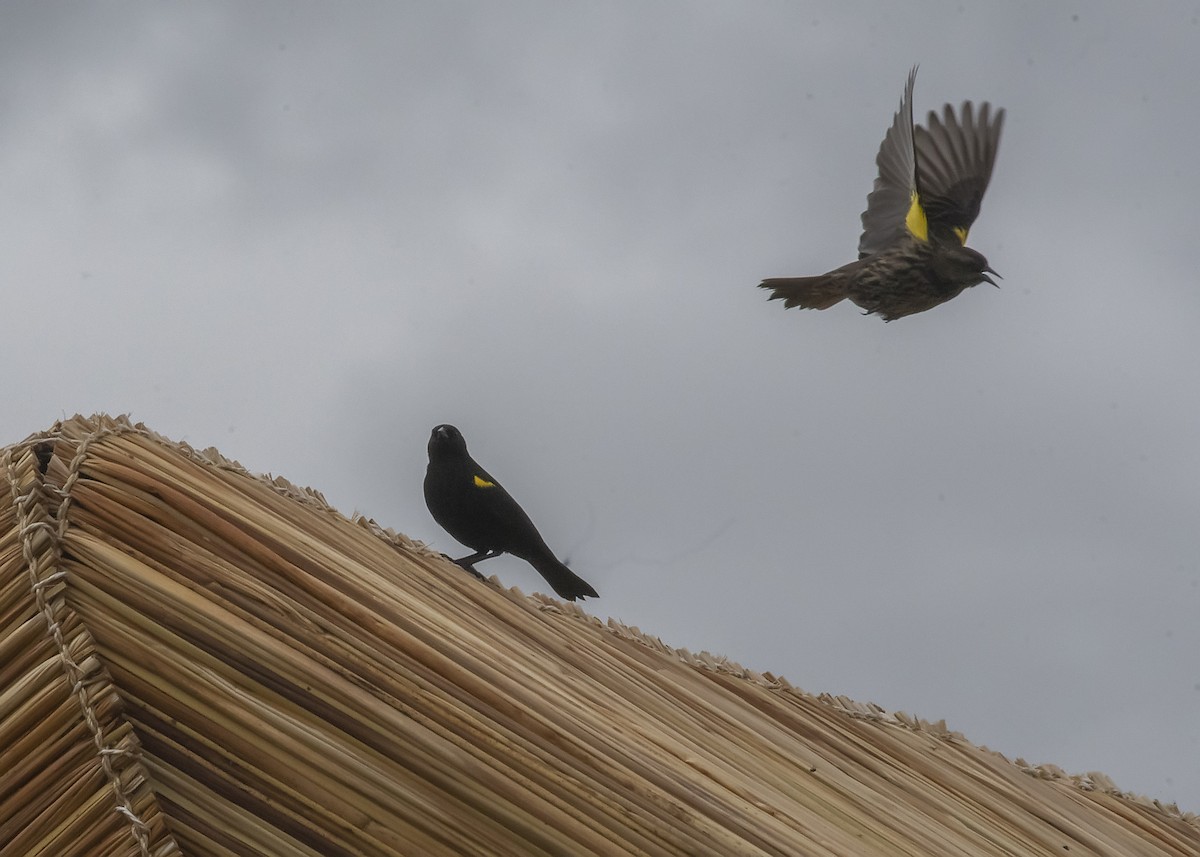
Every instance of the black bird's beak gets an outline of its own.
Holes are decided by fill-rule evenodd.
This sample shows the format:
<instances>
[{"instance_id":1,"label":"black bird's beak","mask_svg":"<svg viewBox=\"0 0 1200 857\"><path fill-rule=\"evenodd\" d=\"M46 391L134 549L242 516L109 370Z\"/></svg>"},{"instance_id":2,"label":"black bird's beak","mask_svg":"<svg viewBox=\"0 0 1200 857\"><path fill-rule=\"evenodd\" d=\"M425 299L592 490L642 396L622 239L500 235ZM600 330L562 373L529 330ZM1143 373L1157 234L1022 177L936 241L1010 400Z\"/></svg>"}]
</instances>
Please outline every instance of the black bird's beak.
<instances>
[{"instance_id":1,"label":"black bird's beak","mask_svg":"<svg viewBox=\"0 0 1200 857\"><path fill-rule=\"evenodd\" d=\"M991 274L1000 279L1004 278L989 266L984 268L984 270L987 274ZM982 280L998 288L1000 286L988 276L984 275Z\"/></svg>"}]
</instances>

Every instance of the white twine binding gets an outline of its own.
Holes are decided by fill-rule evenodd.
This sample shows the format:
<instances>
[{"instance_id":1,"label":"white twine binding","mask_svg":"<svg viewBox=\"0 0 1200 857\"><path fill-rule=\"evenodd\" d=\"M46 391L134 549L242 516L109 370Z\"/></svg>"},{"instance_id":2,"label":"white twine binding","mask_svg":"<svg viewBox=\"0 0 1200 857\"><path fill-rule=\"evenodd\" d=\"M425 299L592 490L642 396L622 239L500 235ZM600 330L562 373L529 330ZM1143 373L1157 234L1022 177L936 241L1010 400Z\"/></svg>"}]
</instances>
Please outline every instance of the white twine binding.
<instances>
[{"instance_id":1,"label":"white twine binding","mask_svg":"<svg viewBox=\"0 0 1200 857\"><path fill-rule=\"evenodd\" d=\"M30 589L56 648L68 682L76 698L96 748L99 761L115 798L114 810L125 818L142 857L151 857L148 826L134 809L123 784L116 761L137 761L135 754L120 746L110 746L97 716L87 681L87 671L75 659L69 649L58 614L65 600L48 598L48 588L68 580L68 573L59 566L60 548L68 526L67 513L71 500L70 493L91 443L111 434L123 433L120 429L100 428L81 442L69 467L69 475L62 489L55 492L60 496L56 527L48 521L33 520L37 513L40 492L35 489L23 494L17 494L18 481L13 459L16 449L10 449L5 456L13 503L17 513L22 552L30 580ZM41 554L48 567L56 570L39 577L39 557L35 541L50 539L50 547Z\"/></svg>"}]
</instances>

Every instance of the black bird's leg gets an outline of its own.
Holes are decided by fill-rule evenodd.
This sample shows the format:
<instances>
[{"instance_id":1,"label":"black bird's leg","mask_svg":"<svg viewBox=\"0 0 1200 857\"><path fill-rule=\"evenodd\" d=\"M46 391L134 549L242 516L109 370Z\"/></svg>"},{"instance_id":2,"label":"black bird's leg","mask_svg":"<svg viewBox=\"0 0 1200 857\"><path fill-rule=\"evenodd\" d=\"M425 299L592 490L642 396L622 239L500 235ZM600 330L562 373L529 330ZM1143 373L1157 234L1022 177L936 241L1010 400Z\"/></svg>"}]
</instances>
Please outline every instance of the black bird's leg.
<instances>
[{"instance_id":1,"label":"black bird's leg","mask_svg":"<svg viewBox=\"0 0 1200 857\"><path fill-rule=\"evenodd\" d=\"M475 563L498 556L501 552L499 551L488 550L478 552L469 556L458 559L452 561L479 579L484 580L484 576L473 568Z\"/></svg>"}]
</instances>

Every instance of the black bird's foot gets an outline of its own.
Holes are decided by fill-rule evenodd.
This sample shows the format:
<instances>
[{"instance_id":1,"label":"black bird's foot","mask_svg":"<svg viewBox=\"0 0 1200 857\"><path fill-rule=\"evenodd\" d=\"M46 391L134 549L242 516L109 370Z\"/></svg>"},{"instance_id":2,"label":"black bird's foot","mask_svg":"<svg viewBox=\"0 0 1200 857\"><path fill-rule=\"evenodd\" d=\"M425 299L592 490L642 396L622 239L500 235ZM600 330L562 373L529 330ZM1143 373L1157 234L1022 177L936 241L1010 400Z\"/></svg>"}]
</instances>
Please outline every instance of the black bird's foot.
<instances>
[{"instance_id":1,"label":"black bird's foot","mask_svg":"<svg viewBox=\"0 0 1200 857\"><path fill-rule=\"evenodd\" d=\"M482 581L486 579L483 575L476 570L471 563L465 561L468 557L461 560L456 560L446 553L439 554L446 560L458 566L469 573L473 576Z\"/></svg>"},{"instance_id":2,"label":"black bird's foot","mask_svg":"<svg viewBox=\"0 0 1200 857\"><path fill-rule=\"evenodd\" d=\"M474 568L474 563L498 556L500 552L494 551L481 551L474 554L458 559L451 559L451 561L480 580L486 580L486 578Z\"/></svg>"},{"instance_id":3,"label":"black bird's foot","mask_svg":"<svg viewBox=\"0 0 1200 857\"><path fill-rule=\"evenodd\" d=\"M461 568L466 571L479 580L482 581L486 580L485 576L476 570L472 564L466 563L461 560L451 560Z\"/></svg>"}]
</instances>

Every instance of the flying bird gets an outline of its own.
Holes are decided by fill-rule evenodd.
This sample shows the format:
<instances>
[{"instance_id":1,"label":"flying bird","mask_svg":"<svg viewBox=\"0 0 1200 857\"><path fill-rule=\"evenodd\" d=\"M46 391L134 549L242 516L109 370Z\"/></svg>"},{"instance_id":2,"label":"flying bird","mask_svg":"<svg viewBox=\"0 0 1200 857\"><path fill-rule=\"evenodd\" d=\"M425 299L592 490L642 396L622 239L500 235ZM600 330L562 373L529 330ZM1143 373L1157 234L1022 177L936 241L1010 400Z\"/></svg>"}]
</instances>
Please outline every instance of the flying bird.
<instances>
[{"instance_id":1,"label":"flying bird","mask_svg":"<svg viewBox=\"0 0 1200 857\"><path fill-rule=\"evenodd\" d=\"M765 279L759 287L773 290L770 299L782 299L786 308L826 309L847 298L869 314L876 313L886 321L928 310L957 296L965 289L983 282L997 285L988 275L998 276L981 253L965 246L968 232L979 213L981 201L991 176L1004 118L1004 109L993 112L986 101L976 111L971 101L963 102L959 114L947 103L941 117L930 110L926 126L913 126L912 97L917 68L912 68L900 106L875 158L879 172L862 217L863 230L857 260L820 276Z\"/></svg>"},{"instance_id":2,"label":"flying bird","mask_svg":"<svg viewBox=\"0 0 1200 857\"><path fill-rule=\"evenodd\" d=\"M474 564L506 552L527 561L537 570L559 596L570 601L584 597L598 597L597 592L555 557L526 513L501 485L469 455L464 437L455 426L444 424L433 428L428 445L429 462L424 483L424 496L428 508L435 521L454 538L477 552L454 562L475 574Z\"/></svg>"}]
</instances>

